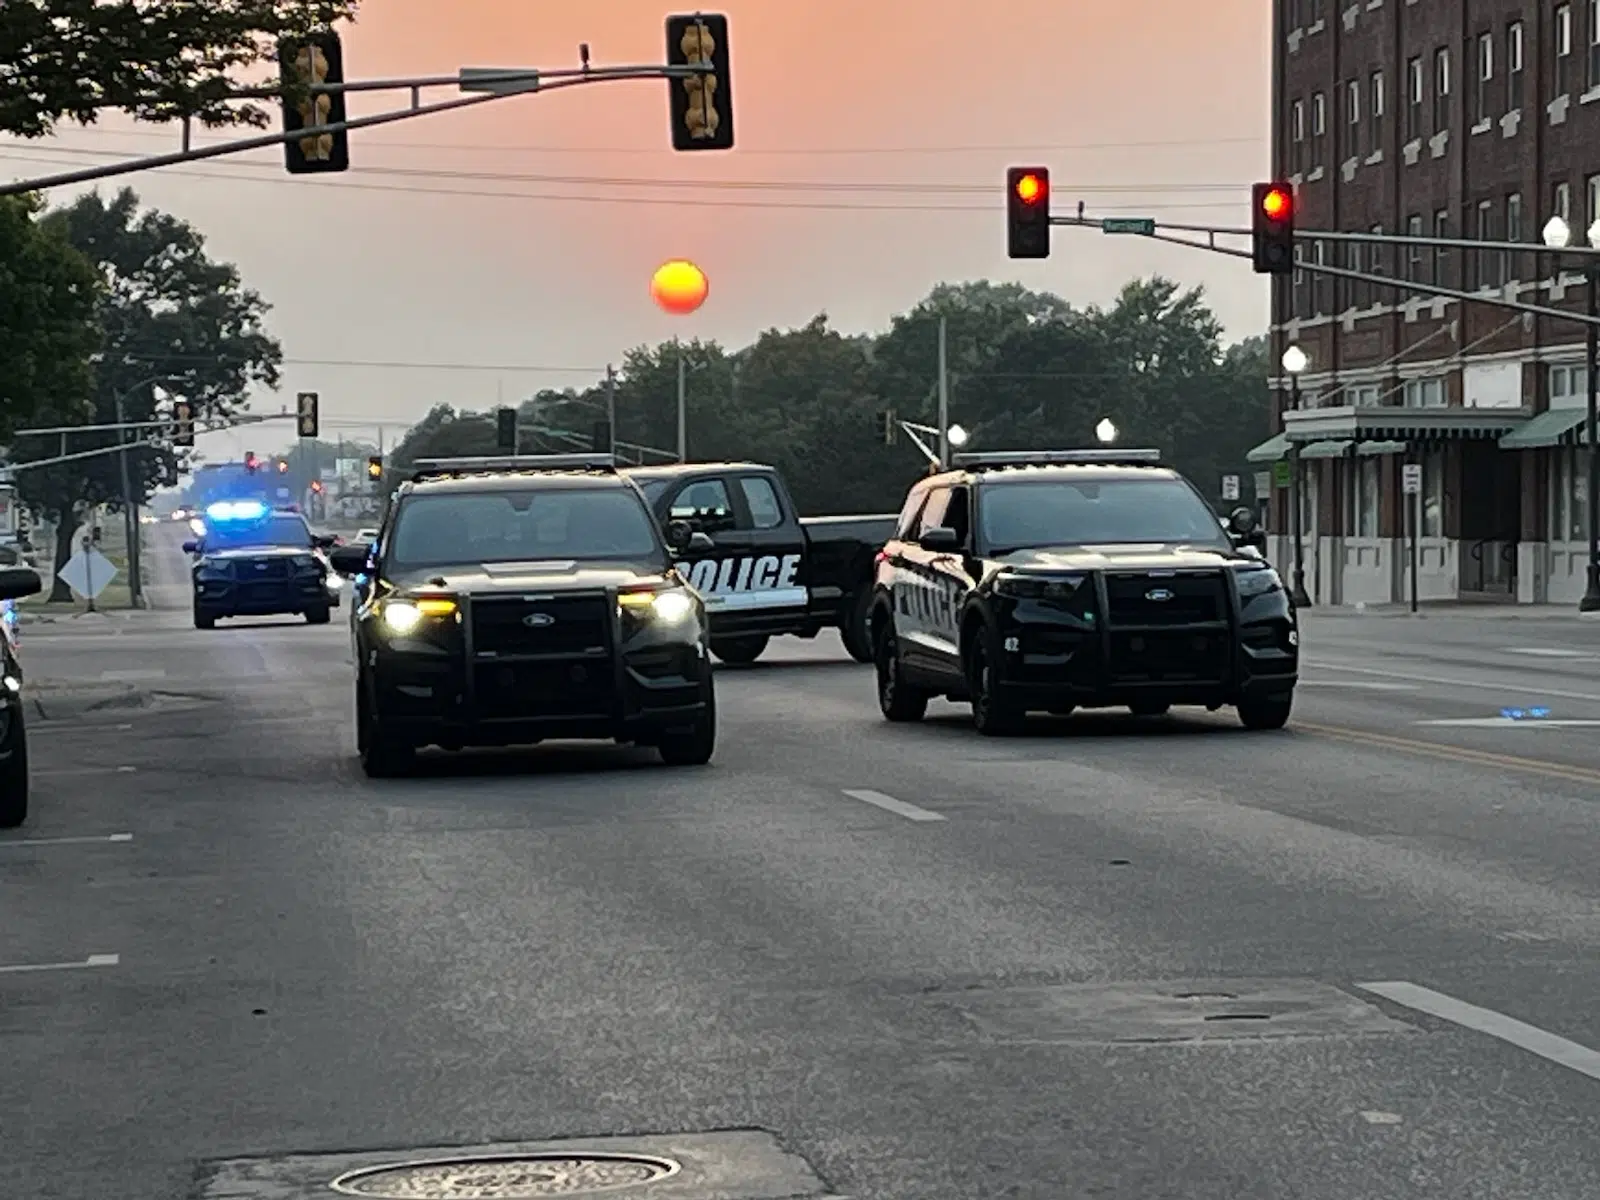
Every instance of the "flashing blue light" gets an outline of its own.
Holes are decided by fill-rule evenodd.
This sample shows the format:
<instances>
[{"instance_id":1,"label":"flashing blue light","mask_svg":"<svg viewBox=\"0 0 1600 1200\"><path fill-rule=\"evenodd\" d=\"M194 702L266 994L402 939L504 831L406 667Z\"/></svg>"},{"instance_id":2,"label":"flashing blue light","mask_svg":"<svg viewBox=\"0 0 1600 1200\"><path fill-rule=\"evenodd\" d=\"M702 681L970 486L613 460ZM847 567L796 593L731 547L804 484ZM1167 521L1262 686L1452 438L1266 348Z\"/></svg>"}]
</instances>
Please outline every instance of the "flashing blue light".
<instances>
[{"instance_id":1,"label":"flashing blue light","mask_svg":"<svg viewBox=\"0 0 1600 1200\"><path fill-rule=\"evenodd\" d=\"M270 511L266 505L258 501L240 501L234 502L224 501L209 505L205 511L207 518L218 523L234 521L254 521L264 519Z\"/></svg>"}]
</instances>

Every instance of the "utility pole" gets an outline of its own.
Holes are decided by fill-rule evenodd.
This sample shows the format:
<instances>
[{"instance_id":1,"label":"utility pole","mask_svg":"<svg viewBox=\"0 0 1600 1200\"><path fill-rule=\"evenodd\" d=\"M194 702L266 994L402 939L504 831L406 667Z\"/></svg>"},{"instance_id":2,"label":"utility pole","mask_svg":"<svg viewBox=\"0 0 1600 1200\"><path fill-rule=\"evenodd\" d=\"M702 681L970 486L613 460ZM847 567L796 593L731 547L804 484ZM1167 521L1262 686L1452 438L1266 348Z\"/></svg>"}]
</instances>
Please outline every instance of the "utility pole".
<instances>
[{"instance_id":1,"label":"utility pole","mask_svg":"<svg viewBox=\"0 0 1600 1200\"><path fill-rule=\"evenodd\" d=\"M942 470L950 468L951 463L949 433L950 426L947 351L947 319L941 315L938 327L938 389L939 465Z\"/></svg>"},{"instance_id":2,"label":"utility pole","mask_svg":"<svg viewBox=\"0 0 1600 1200\"><path fill-rule=\"evenodd\" d=\"M608 451L615 460L617 449L616 407L615 385L616 381L614 367L608 363L606 370L605 386L608 436Z\"/></svg>"},{"instance_id":3,"label":"utility pole","mask_svg":"<svg viewBox=\"0 0 1600 1200\"><path fill-rule=\"evenodd\" d=\"M119 454L126 543L128 556L130 603L133 608L142 607L142 575L140 557L140 537L137 506L132 483L124 430L119 430L117 435L120 446ZM119 391L115 396L116 416L119 424L126 421L124 397Z\"/></svg>"},{"instance_id":4,"label":"utility pole","mask_svg":"<svg viewBox=\"0 0 1600 1200\"><path fill-rule=\"evenodd\" d=\"M675 340L677 352L677 456L680 463L687 463L686 412L686 363L680 338Z\"/></svg>"}]
</instances>

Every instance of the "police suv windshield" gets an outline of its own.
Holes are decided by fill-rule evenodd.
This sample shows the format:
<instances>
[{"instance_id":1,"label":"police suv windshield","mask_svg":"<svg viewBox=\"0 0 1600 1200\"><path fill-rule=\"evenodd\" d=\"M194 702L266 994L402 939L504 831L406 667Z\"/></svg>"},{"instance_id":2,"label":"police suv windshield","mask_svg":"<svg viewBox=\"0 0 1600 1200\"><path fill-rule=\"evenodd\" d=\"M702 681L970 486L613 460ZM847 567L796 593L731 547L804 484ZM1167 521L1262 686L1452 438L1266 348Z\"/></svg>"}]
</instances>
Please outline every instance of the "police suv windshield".
<instances>
[{"instance_id":1,"label":"police suv windshield","mask_svg":"<svg viewBox=\"0 0 1600 1200\"><path fill-rule=\"evenodd\" d=\"M289 547L310 549L313 544L309 528L301 516L294 514L274 514L264 519L227 520L207 519L203 545L207 551L263 547Z\"/></svg>"},{"instance_id":2,"label":"police suv windshield","mask_svg":"<svg viewBox=\"0 0 1600 1200\"><path fill-rule=\"evenodd\" d=\"M468 563L494 563L563 560L666 560L651 516L631 488L554 488L550 489L419 495L406 499L398 513L387 560L391 567L407 568Z\"/></svg>"},{"instance_id":3,"label":"police suv windshield","mask_svg":"<svg viewBox=\"0 0 1600 1200\"><path fill-rule=\"evenodd\" d=\"M1229 549L1231 545L1216 516L1191 487L1178 478L1146 478L1058 479L997 483L982 489L979 516L981 535L991 554L1002 555L1021 549L1067 546L1149 544L1187 544Z\"/></svg>"}]
</instances>

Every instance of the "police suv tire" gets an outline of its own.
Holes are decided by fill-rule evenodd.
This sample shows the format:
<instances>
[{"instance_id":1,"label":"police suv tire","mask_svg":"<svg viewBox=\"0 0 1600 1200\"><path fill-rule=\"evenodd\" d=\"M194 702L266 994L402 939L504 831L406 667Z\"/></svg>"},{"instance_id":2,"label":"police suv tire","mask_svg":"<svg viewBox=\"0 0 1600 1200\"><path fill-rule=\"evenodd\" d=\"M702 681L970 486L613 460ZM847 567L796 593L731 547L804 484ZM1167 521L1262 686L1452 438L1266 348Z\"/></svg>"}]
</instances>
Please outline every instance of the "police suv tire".
<instances>
[{"instance_id":1,"label":"police suv tire","mask_svg":"<svg viewBox=\"0 0 1600 1200\"><path fill-rule=\"evenodd\" d=\"M1293 692L1247 698L1238 703L1237 709L1240 720L1246 729L1254 731L1270 731L1283 729L1290 717L1293 703Z\"/></svg>"},{"instance_id":2,"label":"police suv tire","mask_svg":"<svg viewBox=\"0 0 1600 1200\"><path fill-rule=\"evenodd\" d=\"M1023 731L1026 721L1026 710L1009 701L1002 700L994 694L992 664L997 655L993 640L986 628L980 628L974 634L966 656L970 678L969 685L974 726L981 735L993 737L1015 736Z\"/></svg>"},{"instance_id":3,"label":"police suv tire","mask_svg":"<svg viewBox=\"0 0 1600 1200\"><path fill-rule=\"evenodd\" d=\"M770 639L768 635L751 635L711 639L710 645L713 654L723 662L733 665L745 665L755 662L767 647Z\"/></svg>"},{"instance_id":4,"label":"police suv tire","mask_svg":"<svg viewBox=\"0 0 1600 1200\"><path fill-rule=\"evenodd\" d=\"M715 698L714 693L708 696L705 710L688 731L665 735L656 747L662 760L668 766L702 766L709 763L714 753L717 734L717 722Z\"/></svg>"},{"instance_id":5,"label":"police suv tire","mask_svg":"<svg viewBox=\"0 0 1600 1200\"><path fill-rule=\"evenodd\" d=\"M367 703L365 680L357 679L357 751L364 774L371 778L393 778L407 774L415 761L415 748L408 743L396 740L384 730Z\"/></svg>"},{"instance_id":6,"label":"police suv tire","mask_svg":"<svg viewBox=\"0 0 1600 1200\"><path fill-rule=\"evenodd\" d=\"M0 829L19 828L28 817L30 775L28 766L27 743L22 710L19 706L13 713L8 738L12 747L11 757L0 766Z\"/></svg>"},{"instance_id":7,"label":"police suv tire","mask_svg":"<svg viewBox=\"0 0 1600 1200\"><path fill-rule=\"evenodd\" d=\"M871 629L871 618L873 595L871 588L863 588L853 600L845 617L840 626L843 644L852 659L860 663L873 663L875 658Z\"/></svg>"},{"instance_id":8,"label":"police suv tire","mask_svg":"<svg viewBox=\"0 0 1600 1200\"><path fill-rule=\"evenodd\" d=\"M882 715L891 722L906 723L921 721L925 716L930 694L905 682L902 675L898 652L898 642L892 619L885 619L877 632L875 654L878 699Z\"/></svg>"},{"instance_id":9,"label":"police suv tire","mask_svg":"<svg viewBox=\"0 0 1600 1200\"><path fill-rule=\"evenodd\" d=\"M215 627L217 617L213 614L196 605L193 611L193 624L196 629L209 630Z\"/></svg>"},{"instance_id":10,"label":"police suv tire","mask_svg":"<svg viewBox=\"0 0 1600 1200\"><path fill-rule=\"evenodd\" d=\"M330 607L323 607L306 611L304 615L307 624L321 625L330 623L331 617Z\"/></svg>"}]
</instances>

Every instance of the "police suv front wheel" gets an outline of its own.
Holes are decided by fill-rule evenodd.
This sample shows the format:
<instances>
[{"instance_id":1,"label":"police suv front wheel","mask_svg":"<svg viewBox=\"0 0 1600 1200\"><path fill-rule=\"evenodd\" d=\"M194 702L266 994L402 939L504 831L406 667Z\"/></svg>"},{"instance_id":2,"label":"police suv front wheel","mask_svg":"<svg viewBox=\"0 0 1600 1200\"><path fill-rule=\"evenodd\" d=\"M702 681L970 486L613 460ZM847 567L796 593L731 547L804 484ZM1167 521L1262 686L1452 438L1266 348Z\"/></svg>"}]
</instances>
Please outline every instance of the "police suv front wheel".
<instances>
[{"instance_id":1,"label":"police suv front wheel","mask_svg":"<svg viewBox=\"0 0 1600 1200\"><path fill-rule=\"evenodd\" d=\"M1013 736L1024 730L1027 711L1005 697L998 689L994 666L999 657L987 632L980 629L973 638L968 651L969 687L974 724L978 732L986 736Z\"/></svg>"},{"instance_id":2,"label":"police suv front wheel","mask_svg":"<svg viewBox=\"0 0 1600 1200\"><path fill-rule=\"evenodd\" d=\"M875 654L878 698L882 715L891 722L916 722L922 720L925 715L930 695L904 681L899 657L897 636L891 620L884 620L876 633Z\"/></svg>"},{"instance_id":3,"label":"police suv front wheel","mask_svg":"<svg viewBox=\"0 0 1600 1200\"><path fill-rule=\"evenodd\" d=\"M715 697L714 692L707 696L706 706L694 724L687 730L669 733L660 740L657 749L664 763L670 766L700 766L708 764L714 754L717 728Z\"/></svg>"},{"instance_id":4,"label":"police suv front wheel","mask_svg":"<svg viewBox=\"0 0 1600 1200\"><path fill-rule=\"evenodd\" d=\"M364 774L371 778L392 778L406 774L415 762L415 746L397 739L383 727L369 701L365 679L357 679L356 730L357 751Z\"/></svg>"},{"instance_id":5,"label":"police suv front wheel","mask_svg":"<svg viewBox=\"0 0 1600 1200\"><path fill-rule=\"evenodd\" d=\"M1237 706L1239 718L1246 729L1254 731L1266 731L1282 729L1286 725L1291 714L1293 699L1293 692L1244 698Z\"/></svg>"},{"instance_id":6,"label":"police suv front wheel","mask_svg":"<svg viewBox=\"0 0 1600 1200\"><path fill-rule=\"evenodd\" d=\"M765 650L769 642L769 635L748 635L717 638L712 638L710 645L711 651L722 662L733 665L745 665L755 662Z\"/></svg>"}]
</instances>

